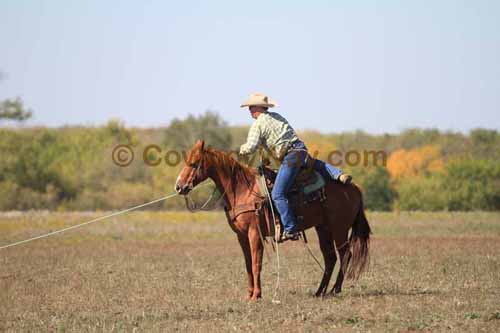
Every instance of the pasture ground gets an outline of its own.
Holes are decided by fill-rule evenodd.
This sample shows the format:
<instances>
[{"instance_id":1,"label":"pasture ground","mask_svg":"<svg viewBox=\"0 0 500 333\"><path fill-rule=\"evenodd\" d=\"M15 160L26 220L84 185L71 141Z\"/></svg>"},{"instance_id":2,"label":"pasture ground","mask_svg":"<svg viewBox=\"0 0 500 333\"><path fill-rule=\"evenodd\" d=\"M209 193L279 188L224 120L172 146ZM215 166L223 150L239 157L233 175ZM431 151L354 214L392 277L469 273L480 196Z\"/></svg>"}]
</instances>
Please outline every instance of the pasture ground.
<instances>
[{"instance_id":1,"label":"pasture ground","mask_svg":"<svg viewBox=\"0 0 500 333\"><path fill-rule=\"evenodd\" d=\"M301 242L289 243L280 247L281 269L280 304L272 304L271 300L276 280L274 259L265 259L263 275L263 300L256 302L246 302L246 275L240 248L222 213L135 212L49 238L0 251L0 331L162 331L166 330L199 331L409 331L420 330L483 331L500 332L500 213L367 213L373 232L371 246L371 264L368 272L357 282L345 282L342 296L317 299L312 296L320 281L321 273ZM89 220L104 213L33 213L0 213L0 245ZM314 232L307 232L311 246L316 255L321 257Z\"/></svg>"}]
</instances>

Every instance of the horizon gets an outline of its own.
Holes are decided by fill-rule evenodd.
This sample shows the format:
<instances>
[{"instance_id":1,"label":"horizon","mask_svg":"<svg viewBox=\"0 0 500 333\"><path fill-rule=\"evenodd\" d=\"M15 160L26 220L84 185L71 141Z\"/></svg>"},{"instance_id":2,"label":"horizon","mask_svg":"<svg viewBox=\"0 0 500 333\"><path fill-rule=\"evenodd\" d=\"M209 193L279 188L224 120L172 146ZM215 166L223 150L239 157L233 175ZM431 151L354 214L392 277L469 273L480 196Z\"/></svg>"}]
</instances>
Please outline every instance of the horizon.
<instances>
[{"instance_id":1,"label":"horizon","mask_svg":"<svg viewBox=\"0 0 500 333\"><path fill-rule=\"evenodd\" d=\"M361 133L374 136L393 135L399 135L407 131L415 130L426 131L436 130L441 134L460 134L468 137L472 131L478 130L499 131L499 129L494 128L480 127L470 128L467 132L451 129L443 129L434 127L408 127L395 132L381 132L379 133L369 132L361 128L349 130L333 132L325 132L317 129L307 128L294 128L299 134L310 132L318 133L322 135L331 135L352 134ZM147 126L129 125L119 119L111 118L107 122L99 124L65 124L53 126L40 124L30 124L12 121L6 121L7 124L0 124L0 129L16 130L31 129L39 129L43 128L48 129L77 128L92 128L105 127L109 122L118 120L125 128L135 130L159 130L168 128L171 123L155 126ZM237 125L227 124L227 127L232 128L249 128L252 124L245 124ZM178 118L182 120L186 118Z\"/></svg>"}]
</instances>

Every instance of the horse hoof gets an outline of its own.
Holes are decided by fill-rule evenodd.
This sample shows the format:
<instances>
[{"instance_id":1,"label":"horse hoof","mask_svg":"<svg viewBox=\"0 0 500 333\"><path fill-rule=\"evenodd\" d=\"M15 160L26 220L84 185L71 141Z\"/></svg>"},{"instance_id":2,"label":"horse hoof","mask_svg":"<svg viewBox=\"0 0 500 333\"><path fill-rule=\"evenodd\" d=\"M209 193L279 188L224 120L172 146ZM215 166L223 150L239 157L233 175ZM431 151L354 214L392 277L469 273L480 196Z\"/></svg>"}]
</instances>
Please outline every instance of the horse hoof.
<instances>
[{"instance_id":1,"label":"horse hoof","mask_svg":"<svg viewBox=\"0 0 500 333\"><path fill-rule=\"evenodd\" d=\"M334 296L338 296L341 292L341 289L332 289L330 293L330 295Z\"/></svg>"},{"instance_id":2,"label":"horse hoof","mask_svg":"<svg viewBox=\"0 0 500 333\"><path fill-rule=\"evenodd\" d=\"M325 298L329 295L325 292L318 292L314 294L314 297L319 298Z\"/></svg>"}]
</instances>

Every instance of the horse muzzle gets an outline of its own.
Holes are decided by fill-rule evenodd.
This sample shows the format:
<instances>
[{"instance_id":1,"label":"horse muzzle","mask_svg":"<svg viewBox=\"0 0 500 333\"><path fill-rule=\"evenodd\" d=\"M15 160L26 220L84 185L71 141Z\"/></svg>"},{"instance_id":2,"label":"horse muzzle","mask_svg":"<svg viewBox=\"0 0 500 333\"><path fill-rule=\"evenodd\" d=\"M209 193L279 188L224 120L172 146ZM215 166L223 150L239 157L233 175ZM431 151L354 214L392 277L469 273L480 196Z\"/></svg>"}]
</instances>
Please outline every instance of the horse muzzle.
<instances>
[{"instance_id":1,"label":"horse muzzle","mask_svg":"<svg viewBox=\"0 0 500 333\"><path fill-rule=\"evenodd\" d=\"M175 190L178 194L183 195L187 195L192 189L194 187L189 184L179 184L179 182L178 181L175 185Z\"/></svg>"}]
</instances>

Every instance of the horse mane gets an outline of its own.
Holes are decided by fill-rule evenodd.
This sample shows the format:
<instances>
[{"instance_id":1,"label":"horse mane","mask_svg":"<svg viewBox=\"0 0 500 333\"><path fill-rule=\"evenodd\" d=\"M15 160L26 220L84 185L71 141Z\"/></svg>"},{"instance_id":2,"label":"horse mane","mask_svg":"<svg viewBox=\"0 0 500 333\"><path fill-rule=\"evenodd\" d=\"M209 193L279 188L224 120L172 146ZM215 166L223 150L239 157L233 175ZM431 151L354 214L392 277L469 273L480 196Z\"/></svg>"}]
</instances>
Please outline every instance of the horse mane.
<instances>
[{"instance_id":1,"label":"horse mane","mask_svg":"<svg viewBox=\"0 0 500 333\"><path fill-rule=\"evenodd\" d=\"M252 181L252 176L256 174L256 170L241 163L231 156L231 154L216 149L211 147L205 149L205 153L209 153L206 156L211 159L216 168L222 171L226 175L230 177L233 175L235 176L237 180L242 180L246 177L246 181Z\"/></svg>"}]
</instances>

